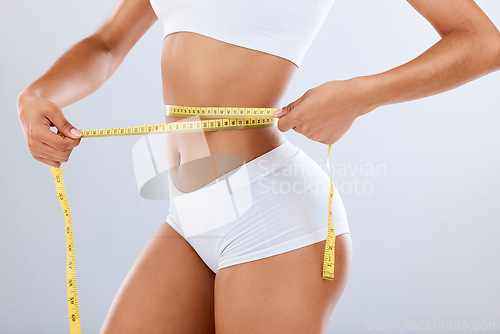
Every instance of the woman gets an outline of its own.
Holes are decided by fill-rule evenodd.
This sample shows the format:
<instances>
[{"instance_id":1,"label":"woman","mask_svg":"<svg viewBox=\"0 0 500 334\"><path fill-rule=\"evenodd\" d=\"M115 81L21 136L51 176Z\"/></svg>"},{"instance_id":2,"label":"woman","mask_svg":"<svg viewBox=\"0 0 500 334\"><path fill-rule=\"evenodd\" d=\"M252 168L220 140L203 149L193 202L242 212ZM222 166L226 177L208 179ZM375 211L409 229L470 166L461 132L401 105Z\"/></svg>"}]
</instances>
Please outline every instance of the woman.
<instances>
[{"instance_id":1,"label":"woman","mask_svg":"<svg viewBox=\"0 0 500 334\"><path fill-rule=\"evenodd\" d=\"M257 2L243 1L206 1L195 5L189 1L167 1L123 0L114 9L99 29L64 53L46 73L20 93L18 103L19 115L31 153L36 160L56 167L67 161L72 149L80 143L78 132L63 115L62 108L83 98L93 92L114 73L128 52L159 17L165 22L165 34L162 58L164 104L190 106L277 107L299 66L304 53L331 5L331 0ZM209 257L195 240L183 237L184 229L175 223L177 213L174 209L152 237L123 282L104 322L101 333L135 333L139 332L184 333L325 333L332 312L343 291L349 276L352 252L350 238L340 198L336 191L334 223L336 231L335 280L323 280L320 275L326 235L271 252L248 256L242 260L223 263L221 259ZM327 144L335 143L349 128L356 118L383 105L416 99L451 89L500 68L500 34L496 27L472 0L446 0L440 1L410 0L410 4L429 21L443 38L415 60L384 73L338 81L330 81L307 91L302 97L281 109L278 126L258 129L232 130L206 133L204 137L211 154L224 152L242 156L247 165L256 166L255 161L272 161L278 152L294 152L289 165L311 165L306 157L288 143L281 132L292 129L314 140ZM256 201L273 199L275 212L299 217L309 210L312 214L309 221L291 219L293 226L309 225L326 226L325 214L316 214L316 198L309 194L292 195L268 193L254 197ZM252 220L238 220L238 226L256 226L255 231L234 239L232 245L252 245L247 240L268 232L256 227L271 226L276 216L270 211L263 213L259 226ZM179 136L170 149L169 156L180 168L193 149L190 140ZM210 187L207 183L235 168L234 164L225 167L215 164L216 175L210 180L197 180L192 194ZM325 173L315 176L293 175L303 182L329 183ZM171 177L179 191L193 173L184 178L180 172ZM289 204L298 195L305 204L297 207ZM61 138L49 130L53 125L67 138ZM181 24L196 23L190 30ZM281 176L269 175L267 179L277 179ZM298 34L304 38L287 38ZM211 168L205 163L201 171ZM166 121L179 120L169 116ZM250 38L258 34L262 39Z\"/></svg>"}]
</instances>

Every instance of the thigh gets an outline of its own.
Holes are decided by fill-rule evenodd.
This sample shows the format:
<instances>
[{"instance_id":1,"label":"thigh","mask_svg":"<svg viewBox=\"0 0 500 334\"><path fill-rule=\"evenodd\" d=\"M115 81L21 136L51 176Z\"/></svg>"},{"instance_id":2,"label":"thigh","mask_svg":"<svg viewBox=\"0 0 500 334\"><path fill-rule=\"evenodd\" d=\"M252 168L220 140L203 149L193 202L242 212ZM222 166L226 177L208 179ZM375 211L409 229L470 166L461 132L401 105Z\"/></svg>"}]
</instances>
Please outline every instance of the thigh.
<instances>
[{"instance_id":1,"label":"thigh","mask_svg":"<svg viewBox=\"0 0 500 334\"><path fill-rule=\"evenodd\" d=\"M186 241L165 221L154 233L137 259L122 283L112 303L107 316L101 329L101 334L121 333L214 333L214 315L213 311L215 275L204 263L198 255Z\"/></svg>"},{"instance_id":2,"label":"thigh","mask_svg":"<svg viewBox=\"0 0 500 334\"><path fill-rule=\"evenodd\" d=\"M317 334L326 332L331 314L344 289L349 275L352 258L352 247L350 233L344 233L336 236L335 261L335 280L325 280L321 278L325 241L323 241L290 251L269 257L223 268L217 272L215 282L215 325L218 334L237 333L312 333Z\"/></svg>"}]
</instances>

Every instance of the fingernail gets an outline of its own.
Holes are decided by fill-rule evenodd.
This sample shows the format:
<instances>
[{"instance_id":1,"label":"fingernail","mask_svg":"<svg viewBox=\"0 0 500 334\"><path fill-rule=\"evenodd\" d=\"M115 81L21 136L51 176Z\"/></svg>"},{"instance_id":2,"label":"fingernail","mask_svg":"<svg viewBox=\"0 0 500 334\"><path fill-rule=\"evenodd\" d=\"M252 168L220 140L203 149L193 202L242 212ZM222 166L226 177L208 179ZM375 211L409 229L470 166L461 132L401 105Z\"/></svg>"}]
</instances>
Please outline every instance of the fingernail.
<instances>
[{"instance_id":1,"label":"fingernail","mask_svg":"<svg viewBox=\"0 0 500 334\"><path fill-rule=\"evenodd\" d=\"M75 128L72 128L70 132L74 135L78 137L82 136L81 135L81 131Z\"/></svg>"},{"instance_id":2,"label":"fingernail","mask_svg":"<svg viewBox=\"0 0 500 334\"><path fill-rule=\"evenodd\" d=\"M277 116L278 115L282 113L283 112L282 109L283 108L279 108L273 112L273 115Z\"/></svg>"}]
</instances>

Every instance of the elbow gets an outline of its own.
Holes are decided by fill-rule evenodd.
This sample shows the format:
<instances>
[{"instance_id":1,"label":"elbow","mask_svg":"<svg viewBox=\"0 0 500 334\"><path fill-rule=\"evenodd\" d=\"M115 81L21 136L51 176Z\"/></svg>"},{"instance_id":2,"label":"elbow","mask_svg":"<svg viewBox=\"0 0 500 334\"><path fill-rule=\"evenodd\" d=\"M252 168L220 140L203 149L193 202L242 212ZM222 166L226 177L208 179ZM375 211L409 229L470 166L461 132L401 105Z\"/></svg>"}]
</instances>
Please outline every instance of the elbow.
<instances>
[{"instance_id":1,"label":"elbow","mask_svg":"<svg viewBox=\"0 0 500 334\"><path fill-rule=\"evenodd\" d=\"M488 54L491 60L492 70L495 71L500 70L500 32L496 29L491 33L487 34L483 34L484 38L484 44Z\"/></svg>"},{"instance_id":2,"label":"elbow","mask_svg":"<svg viewBox=\"0 0 500 334\"><path fill-rule=\"evenodd\" d=\"M500 70L500 32L497 28L491 29L480 29L467 28L463 29L453 29L458 30L462 33L469 34L469 37L472 42L477 53L476 54L481 58L480 62L492 71Z\"/></svg>"},{"instance_id":3,"label":"elbow","mask_svg":"<svg viewBox=\"0 0 500 334\"><path fill-rule=\"evenodd\" d=\"M107 75L108 79L112 75L123 61L123 57L118 57L116 51L112 46L111 48L109 44L99 33L95 33L82 40L82 41L89 44L97 51L106 56L109 66L109 71Z\"/></svg>"},{"instance_id":4,"label":"elbow","mask_svg":"<svg viewBox=\"0 0 500 334\"><path fill-rule=\"evenodd\" d=\"M477 53L479 57L478 61L484 66L488 73L500 70L500 33L496 32L498 33L476 35L477 47L481 50Z\"/></svg>"},{"instance_id":5,"label":"elbow","mask_svg":"<svg viewBox=\"0 0 500 334\"><path fill-rule=\"evenodd\" d=\"M492 42L493 53L495 68L494 66L494 71L500 70L500 32Z\"/></svg>"}]
</instances>

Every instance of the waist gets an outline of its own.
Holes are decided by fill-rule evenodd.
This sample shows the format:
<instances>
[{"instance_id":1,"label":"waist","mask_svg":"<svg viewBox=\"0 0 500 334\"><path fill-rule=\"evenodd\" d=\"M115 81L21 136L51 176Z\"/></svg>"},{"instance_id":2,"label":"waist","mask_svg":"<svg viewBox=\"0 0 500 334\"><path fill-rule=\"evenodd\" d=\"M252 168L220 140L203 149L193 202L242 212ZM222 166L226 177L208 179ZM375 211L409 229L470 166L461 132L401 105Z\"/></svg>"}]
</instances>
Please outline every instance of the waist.
<instances>
[{"instance_id":1,"label":"waist","mask_svg":"<svg viewBox=\"0 0 500 334\"><path fill-rule=\"evenodd\" d=\"M165 105L166 123L178 123L177 127L182 128L194 127L202 128L204 131L189 131L185 133L175 133L167 135L168 149L173 159L171 167L178 166L183 163L218 153L232 153L240 155L246 163L276 147L284 141L284 135L276 128L276 119L271 114L277 108L270 108L215 106L189 106Z\"/></svg>"}]
</instances>

